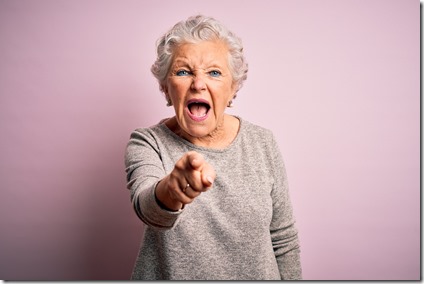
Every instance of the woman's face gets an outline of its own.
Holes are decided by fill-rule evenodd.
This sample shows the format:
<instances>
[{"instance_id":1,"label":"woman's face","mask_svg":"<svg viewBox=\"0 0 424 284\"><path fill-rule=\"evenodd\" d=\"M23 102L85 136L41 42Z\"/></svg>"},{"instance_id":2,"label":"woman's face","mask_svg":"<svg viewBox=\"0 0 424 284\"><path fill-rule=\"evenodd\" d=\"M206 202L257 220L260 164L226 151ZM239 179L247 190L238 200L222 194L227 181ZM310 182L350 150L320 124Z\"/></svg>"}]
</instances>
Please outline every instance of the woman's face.
<instances>
[{"instance_id":1,"label":"woman's face","mask_svg":"<svg viewBox=\"0 0 424 284\"><path fill-rule=\"evenodd\" d=\"M186 43L176 47L168 76L165 85L163 88L165 94L171 101L174 107L178 124L182 131L192 137L201 138L211 135L217 130L223 127L224 112L229 102L233 98L236 89L233 83L233 79L228 64L228 57L229 55L227 45L221 41L204 41L199 43Z\"/></svg>"}]
</instances>

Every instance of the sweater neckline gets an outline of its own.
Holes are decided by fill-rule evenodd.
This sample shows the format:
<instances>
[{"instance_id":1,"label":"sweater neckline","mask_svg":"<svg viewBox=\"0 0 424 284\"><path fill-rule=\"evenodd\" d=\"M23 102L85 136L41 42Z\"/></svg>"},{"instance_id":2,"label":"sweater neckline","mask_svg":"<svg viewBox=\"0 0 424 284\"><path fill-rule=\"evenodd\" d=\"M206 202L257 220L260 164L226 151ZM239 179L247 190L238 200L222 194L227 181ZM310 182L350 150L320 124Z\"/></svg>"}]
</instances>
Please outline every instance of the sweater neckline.
<instances>
[{"instance_id":1,"label":"sweater neckline","mask_svg":"<svg viewBox=\"0 0 424 284\"><path fill-rule=\"evenodd\" d=\"M158 125L160 129L161 129L169 135L175 140L188 146L193 149L209 152L217 153L221 153L226 152L232 149L237 144L240 139L241 134L245 127L245 122L241 117L233 115L233 116L239 120L239 129L236 136L233 140L227 147L223 148L213 148L201 146L196 145L181 137L176 134L167 127L165 123L166 119L163 119Z\"/></svg>"}]
</instances>

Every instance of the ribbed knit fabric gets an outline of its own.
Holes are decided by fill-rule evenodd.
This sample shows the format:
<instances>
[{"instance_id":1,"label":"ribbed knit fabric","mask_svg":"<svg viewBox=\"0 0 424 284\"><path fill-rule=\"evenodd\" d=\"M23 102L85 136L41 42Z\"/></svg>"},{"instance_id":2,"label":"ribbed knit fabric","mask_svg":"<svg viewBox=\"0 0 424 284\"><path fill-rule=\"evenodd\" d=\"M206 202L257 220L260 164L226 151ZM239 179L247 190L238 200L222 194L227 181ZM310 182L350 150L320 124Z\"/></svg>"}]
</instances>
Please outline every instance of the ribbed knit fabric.
<instances>
[{"instance_id":1,"label":"ribbed knit fabric","mask_svg":"<svg viewBox=\"0 0 424 284\"><path fill-rule=\"evenodd\" d=\"M239 118L240 122L239 133L230 146L221 150L199 147L177 136L163 124L136 130L132 133L127 147L125 159L128 187L131 192L131 200L137 214L146 225L140 249L131 278L137 280L254 280L301 279L301 270L298 235L292 211L285 168L279 149L273 135L270 131ZM198 197L178 213L162 209L155 200L154 187L159 180L172 171L176 162L188 151L196 151L204 156L205 160L214 167L217 175L212 188Z\"/></svg>"}]
</instances>

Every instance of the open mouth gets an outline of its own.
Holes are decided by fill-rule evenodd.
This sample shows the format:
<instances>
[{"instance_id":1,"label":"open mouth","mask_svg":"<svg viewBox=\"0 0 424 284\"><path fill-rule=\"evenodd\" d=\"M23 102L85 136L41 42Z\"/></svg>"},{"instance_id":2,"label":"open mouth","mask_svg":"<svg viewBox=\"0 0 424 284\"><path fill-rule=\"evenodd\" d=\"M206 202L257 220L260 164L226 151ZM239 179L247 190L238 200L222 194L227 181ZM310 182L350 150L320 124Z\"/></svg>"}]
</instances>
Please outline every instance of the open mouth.
<instances>
[{"instance_id":1,"label":"open mouth","mask_svg":"<svg viewBox=\"0 0 424 284\"><path fill-rule=\"evenodd\" d=\"M188 110L190 117L191 117L196 120L201 120L206 118L209 110L211 108L208 102L204 100L190 100L187 105Z\"/></svg>"}]
</instances>

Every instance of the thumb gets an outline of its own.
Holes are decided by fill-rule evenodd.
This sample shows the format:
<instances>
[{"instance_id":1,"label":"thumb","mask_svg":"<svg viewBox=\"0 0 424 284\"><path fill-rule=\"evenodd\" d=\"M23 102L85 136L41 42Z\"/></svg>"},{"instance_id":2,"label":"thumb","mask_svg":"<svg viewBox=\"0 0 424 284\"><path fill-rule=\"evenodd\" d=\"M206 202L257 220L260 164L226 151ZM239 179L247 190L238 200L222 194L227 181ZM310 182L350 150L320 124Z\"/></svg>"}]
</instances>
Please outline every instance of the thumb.
<instances>
[{"instance_id":1,"label":"thumb","mask_svg":"<svg viewBox=\"0 0 424 284\"><path fill-rule=\"evenodd\" d=\"M203 168L202 175L202 182L204 185L204 186L209 188L212 187L213 184L216 178L216 174L214 169L210 165L206 163Z\"/></svg>"}]
</instances>

